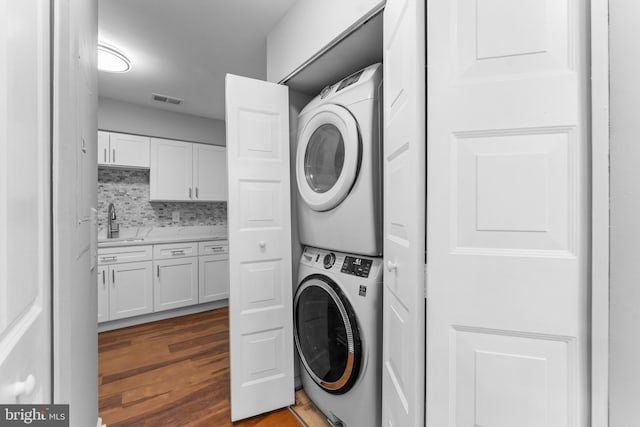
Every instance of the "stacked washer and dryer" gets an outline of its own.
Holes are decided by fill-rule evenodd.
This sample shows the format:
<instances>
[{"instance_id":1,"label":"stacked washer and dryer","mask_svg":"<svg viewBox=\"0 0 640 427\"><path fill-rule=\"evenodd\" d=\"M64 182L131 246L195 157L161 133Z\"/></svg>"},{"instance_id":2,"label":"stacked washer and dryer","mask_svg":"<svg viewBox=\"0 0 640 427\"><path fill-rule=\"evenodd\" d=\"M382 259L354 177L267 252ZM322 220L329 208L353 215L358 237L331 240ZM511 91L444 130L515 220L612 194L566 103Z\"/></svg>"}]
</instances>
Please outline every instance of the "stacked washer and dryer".
<instances>
[{"instance_id":1,"label":"stacked washer and dryer","mask_svg":"<svg viewBox=\"0 0 640 427\"><path fill-rule=\"evenodd\" d=\"M381 422L382 284L382 171L381 121L382 64L374 64L326 88L303 109L299 116L298 141L296 164L297 187L299 191L298 214L300 241L306 246L301 257L297 290L294 299L294 336L303 369L301 375L305 392L334 426L363 427L379 426Z\"/></svg>"}]
</instances>

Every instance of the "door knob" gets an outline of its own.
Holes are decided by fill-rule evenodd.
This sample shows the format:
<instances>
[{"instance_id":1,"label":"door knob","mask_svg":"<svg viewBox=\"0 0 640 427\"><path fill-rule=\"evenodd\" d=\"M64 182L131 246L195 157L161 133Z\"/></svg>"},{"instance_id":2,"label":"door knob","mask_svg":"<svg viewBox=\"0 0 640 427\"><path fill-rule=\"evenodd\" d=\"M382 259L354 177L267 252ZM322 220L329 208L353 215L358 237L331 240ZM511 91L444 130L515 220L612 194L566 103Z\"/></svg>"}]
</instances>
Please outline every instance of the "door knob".
<instances>
[{"instance_id":1,"label":"door knob","mask_svg":"<svg viewBox=\"0 0 640 427\"><path fill-rule=\"evenodd\" d=\"M397 267L398 267L397 263L391 261L387 261L387 269L389 272L396 271L397 271Z\"/></svg>"},{"instance_id":2,"label":"door knob","mask_svg":"<svg viewBox=\"0 0 640 427\"><path fill-rule=\"evenodd\" d=\"M266 247L266 242L264 240L260 240L258 244L261 249L265 249Z\"/></svg>"},{"instance_id":3,"label":"door knob","mask_svg":"<svg viewBox=\"0 0 640 427\"><path fill-rule=\"evenodd\" d=\"M21 395L25 395L25 396L29 395L34 391L35 385L35 377L31 374L27 376L26 381L18 382L14 383L14 395L17 397Z\"/></svg>"}]
</instances>

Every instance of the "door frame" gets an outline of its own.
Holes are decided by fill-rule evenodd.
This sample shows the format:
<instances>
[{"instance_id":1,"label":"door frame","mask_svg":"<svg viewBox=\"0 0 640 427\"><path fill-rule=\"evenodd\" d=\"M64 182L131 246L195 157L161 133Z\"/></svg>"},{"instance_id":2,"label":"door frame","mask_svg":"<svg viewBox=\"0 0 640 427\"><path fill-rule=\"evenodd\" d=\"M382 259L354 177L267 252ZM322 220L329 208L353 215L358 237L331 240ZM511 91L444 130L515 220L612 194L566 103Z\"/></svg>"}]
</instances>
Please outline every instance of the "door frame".
<instances>
[{"instance_id":1,"label":"door frame","mask_svg":"<svg viewBox=\"0 0 640 427\"><path fill-rule=\"evenodd\" d=\"M591 317L591 426L608 426L609 378L609 179L609 29L608 12L609 0L591 0L591 108L592 120L591 127L592 181L591 254L592 258L591 271L591 292L592 298Z\"/></svg>"}]
</instances>

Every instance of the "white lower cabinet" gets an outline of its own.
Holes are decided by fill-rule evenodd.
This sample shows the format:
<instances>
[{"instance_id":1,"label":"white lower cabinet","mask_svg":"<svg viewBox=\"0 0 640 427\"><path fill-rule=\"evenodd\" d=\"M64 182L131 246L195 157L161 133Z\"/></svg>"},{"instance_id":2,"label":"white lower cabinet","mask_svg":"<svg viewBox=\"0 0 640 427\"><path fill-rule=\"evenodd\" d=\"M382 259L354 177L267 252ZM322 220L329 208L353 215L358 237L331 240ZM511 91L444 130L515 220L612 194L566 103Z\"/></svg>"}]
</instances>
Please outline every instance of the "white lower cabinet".
<instances>
[{"instance_id":1,"label":"white lower cabinet","mask_svg":"<svg viewBox=\"0 0 640 427\"><path fill-rule=\"evenodd\" d=\"M154 280L154 311L161 311L196 304L198 303L198 284L197 257L186 257L182 258L154 261L154 266L156 274Z\"/></svg>"},{"instance_id":2,"label":"white lower cabinet","mask_svg":"<svg viewBox=\"0 0 640 427\"><path fill-rule=\"evenodd\" d=\"M111 284L109 292L109 319L114 320L153 312L153 293L152 262L146 261L144 262L116 264L109 267L110 272Z\"/></svg>"},{"instance_id":3,"label":"white lower cabinet","mask_svg":"<svg viewBox=\"0 0 640 427\"><path fill-rule=\"evenodd\" d=\"M97 312L97 318L98 322L103 322L109 320L109 287L108 278L109 268L106 266L99 266L97 269L98 274L97 279L98 279L97 292L98 305Z\"/></svg>"},{"instance_id":4,"label":"white lower cabinet","mask_svg":"<svg viewBox=\"0 0 640 427\"><path fill-rule=\"evenodd\" d=\"M219 300L229 297L229 266L228 255L207 255L199 257L199 302L201 303Z\"/></svg>"},{"instance_id":5,"label":"white lower cabinet","mask_svg":"<svg viewBox=\"0 0 640 427\"><path fill-rule=\"evenodd\" d=\"M149 313L153 312L153 291L152 262L148 261L116 264L98 267L98 293L98 322L103 322L109 320L115 320Z\"/></svg>"},{"instance_id":6,"label":"white lower cabinet","mask_svg":"<svg viewBox=\"0 0 640 427\"><path fill-rule=\"evenodd\" d=\"M98 252L97 282L98 308L97 322L113 321L119 319L225 299L229 297L228 241L202 241L148 245L101 248Z\"/></svg>"},{"instance_id":7,"label":"white lower cabinet","mask_svg":"<svg viewBox=\"0 0 640 427\"><path fill-rule=\"evenodd\" d=\"M149 313L153 311L152 245L140 246L101 248L98 252L98 273L97 278L98 310L97 321L101 322L120 319Z\"/></svg>"}]
</instances>

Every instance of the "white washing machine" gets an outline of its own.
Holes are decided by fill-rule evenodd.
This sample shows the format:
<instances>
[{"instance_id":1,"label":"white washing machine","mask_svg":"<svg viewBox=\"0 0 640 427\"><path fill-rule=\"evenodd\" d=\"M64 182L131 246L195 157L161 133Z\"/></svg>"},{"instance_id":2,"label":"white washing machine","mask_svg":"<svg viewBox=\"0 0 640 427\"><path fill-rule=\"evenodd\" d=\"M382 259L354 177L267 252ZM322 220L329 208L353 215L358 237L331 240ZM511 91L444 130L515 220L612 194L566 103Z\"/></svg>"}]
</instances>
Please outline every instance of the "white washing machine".
<instances>
[{"instance_id":1,"label":"white washing machine","mask_svg":"<svg viewBox=\"0 0 640 427\"><path fill-rule=\"evenodd\" d=\"M382 259L365 257L321 249L306 247L301 258L298 286L294 299L294 336L302 367L301 374L303 387L307 395L334 425L348 427L371 427L381 425L381 362L382 340L381 324L382 318Z\"/></svg>"},{"instance_id":2,"label":"white washing machine","mask_svg":"<svg viewBox=\"0 0 640 427\"><path fill-rule=\"evenodd\" d=\"M382 208L381 125L382 64L374 64L326 88L299 113L298 141L296 160L296 178L299 195L298 212L300 241L306 245L365 255L382 255Z\"/></svg>"}]
</instances>

